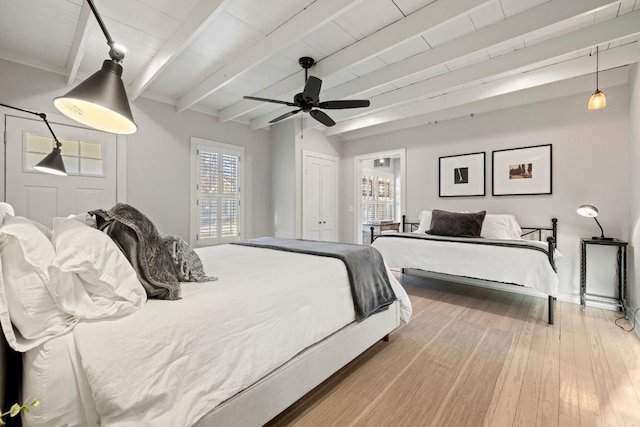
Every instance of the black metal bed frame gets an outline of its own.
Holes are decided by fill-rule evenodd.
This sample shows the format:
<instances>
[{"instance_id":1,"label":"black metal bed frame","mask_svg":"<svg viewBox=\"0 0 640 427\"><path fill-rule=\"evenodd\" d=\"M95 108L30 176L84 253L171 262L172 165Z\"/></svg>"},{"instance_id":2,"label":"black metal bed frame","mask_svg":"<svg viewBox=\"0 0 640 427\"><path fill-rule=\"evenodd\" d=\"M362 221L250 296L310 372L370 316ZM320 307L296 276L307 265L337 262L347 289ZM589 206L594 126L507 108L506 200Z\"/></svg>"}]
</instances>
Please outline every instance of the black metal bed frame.
<instances>
[{"instance_id":1,"label":"black metal bed frame","mask_svg":"<svg viewBox=\"0 0 640 427\"><path fill-rule=\"evenodd\" d=\"M554 258L555 250L557 246L557 218L551 218L551 227L522 227L523 233L521 237L538 234L538 240L542 241L543 238L542 231L551 231L552 235L547 237L546 240L548 244L548 258L551 265L554 270L557 271ZM555 302L557 298L551 295L548 295L548 323L552 326L554 323ZM419 226L419 222L406 222L406 215L402 215L402 231L407 233L407 226L409 232L415 231ZM371 238L371 244L377 237L374 233L375 228L370 226ZM482 279L476 279L488 282L493 282L493 281ZM405 269L402 267L402 273L405 274Z\"/></svg>"}]
</instances>

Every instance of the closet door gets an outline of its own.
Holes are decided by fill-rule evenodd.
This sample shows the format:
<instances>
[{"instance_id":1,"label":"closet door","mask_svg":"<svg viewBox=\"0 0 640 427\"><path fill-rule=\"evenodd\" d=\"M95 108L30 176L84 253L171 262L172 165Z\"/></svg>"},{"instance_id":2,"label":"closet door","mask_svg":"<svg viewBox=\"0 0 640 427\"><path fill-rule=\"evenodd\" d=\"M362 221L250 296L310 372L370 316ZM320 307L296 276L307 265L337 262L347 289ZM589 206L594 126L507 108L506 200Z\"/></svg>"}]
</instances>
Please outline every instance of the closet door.
<instances>
[{"instance_id":1,"label":"closet door","mask_svg":"<svg viewBox=\"0 0 640 427\"><path fill-rule=\"evenodd\" d=\"M336 241L338 236L337 232L338 168L338 159L334 157L315 153L304 152L303 157L303 193L302 197L303 203L303 238L313 240Z\"/></svg>"},{"instance_id":2,"label":"closet door","mask_svg":"<svg viewBox=\"0 0 640 427\"><path fill-rule=\"evenodd\" d=\"M303 212L305 229L303 231L304 235L303 238L313 240L322 240L322 200L322 159L314 156L309 155L305 157L305 184L303 188L303 199L304 203Z\"/></svg>"},{"instance_id":3,"label":"closet door","mask_svg":"<svg viewBox=\"0 0 640 427\"><path fill-rule=\"evenodd\" d=\"M330 241L338 241L337 230L337 179L338 177L337 162L331 159L322 159L321 199L320 206L321 206L322 226L321 240Z\"/></svg>"}]
</instances>

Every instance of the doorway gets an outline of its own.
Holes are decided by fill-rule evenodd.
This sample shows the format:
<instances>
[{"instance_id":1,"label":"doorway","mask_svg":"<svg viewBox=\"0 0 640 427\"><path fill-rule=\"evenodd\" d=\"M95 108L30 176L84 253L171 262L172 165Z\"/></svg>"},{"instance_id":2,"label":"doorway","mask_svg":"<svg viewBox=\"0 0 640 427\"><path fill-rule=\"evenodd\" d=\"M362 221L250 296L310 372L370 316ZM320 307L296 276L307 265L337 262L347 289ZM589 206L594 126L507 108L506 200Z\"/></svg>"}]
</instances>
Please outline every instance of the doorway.
<instances>
[{"instance_id":1,"label":"doorway","mask_svg":"<svg viewBox=\"0 0 640 427\"><path fill-rule=\"evenodd\" d=\"M108 209L114 205L118 199L117 195L118 183L117 175L118 139L116 135L89 129L55 123L53 128L62 145L61 149L68 176L57 176L36 171L32 167L51 151L54 145L53 139L44 122L36 119L5 115L4 200L13 206L17 215L24 216L50 227L52 218L58 216L66 216L100 208Z\"/></svg>"},{"instance_id":2,"label":"doorway","mask_svg":"<svg viewBox=\"0 0 640 427\"><path fill-rule=\"evenodd\" d=\"M355 156L354 161L355 192L354 197L354 242L362 244L369 244L371 237L370 227L374 227L374 234L380 232L380 223L391 223L396 224L401 223L406 204L406 149L400 149Z\"/></svg>"}]
</instances>

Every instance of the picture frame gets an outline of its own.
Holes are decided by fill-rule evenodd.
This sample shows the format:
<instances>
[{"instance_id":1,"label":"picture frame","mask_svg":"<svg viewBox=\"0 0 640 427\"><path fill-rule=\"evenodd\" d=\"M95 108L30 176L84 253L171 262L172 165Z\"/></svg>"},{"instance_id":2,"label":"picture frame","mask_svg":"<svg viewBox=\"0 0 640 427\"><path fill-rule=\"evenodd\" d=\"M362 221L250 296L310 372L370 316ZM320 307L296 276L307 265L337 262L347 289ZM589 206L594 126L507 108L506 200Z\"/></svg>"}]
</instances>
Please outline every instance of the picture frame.
<instances>
[{"instance_id":1,"label":"picture frame","mask_svg":"<svg viewBox=\"0 0 640 427\"><path fill-rule=\"evenodd\" d=\"M449 156L444 156L439 158L439 197L459 197L486 196L486 191L485 172L486 156L486 152L477 152L465 154Z\"/></svg>"},{"instance_id":2,"label":"picture frame","mask_svg":"<svg viewBox=\"0 0 640 427\"><path fill-rule=\"evenodd\" d=\"M502 150L496 150L492 152L492 196L520 195L552 195L552 144L540 145L514 148Z\"/></svg>"}]
</instances>

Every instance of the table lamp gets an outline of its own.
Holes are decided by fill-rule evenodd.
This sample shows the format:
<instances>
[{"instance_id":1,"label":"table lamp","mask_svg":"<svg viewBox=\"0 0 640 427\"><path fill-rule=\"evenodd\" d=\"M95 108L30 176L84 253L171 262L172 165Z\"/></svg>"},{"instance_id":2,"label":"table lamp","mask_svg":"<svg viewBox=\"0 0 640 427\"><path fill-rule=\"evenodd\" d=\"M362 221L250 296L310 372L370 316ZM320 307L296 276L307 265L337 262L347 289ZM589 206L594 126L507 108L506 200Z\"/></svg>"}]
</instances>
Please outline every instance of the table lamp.
<instances>
[{"instance_id":1,"label":"table lamp","mask_svg":"<svg viewBox=\"0 0 640 427\"><path fill-rule=\"evenodd\" d=\"M578 214L585 217L590 217L594 219L601 231L601 236L595 236L591 239L598 240L614 240L614 238L609 237L605 237L603 230L598 220L597 221L598 210L595 206L589 205L581 205L577 210Z\"/></svg>"}]
</instances>

